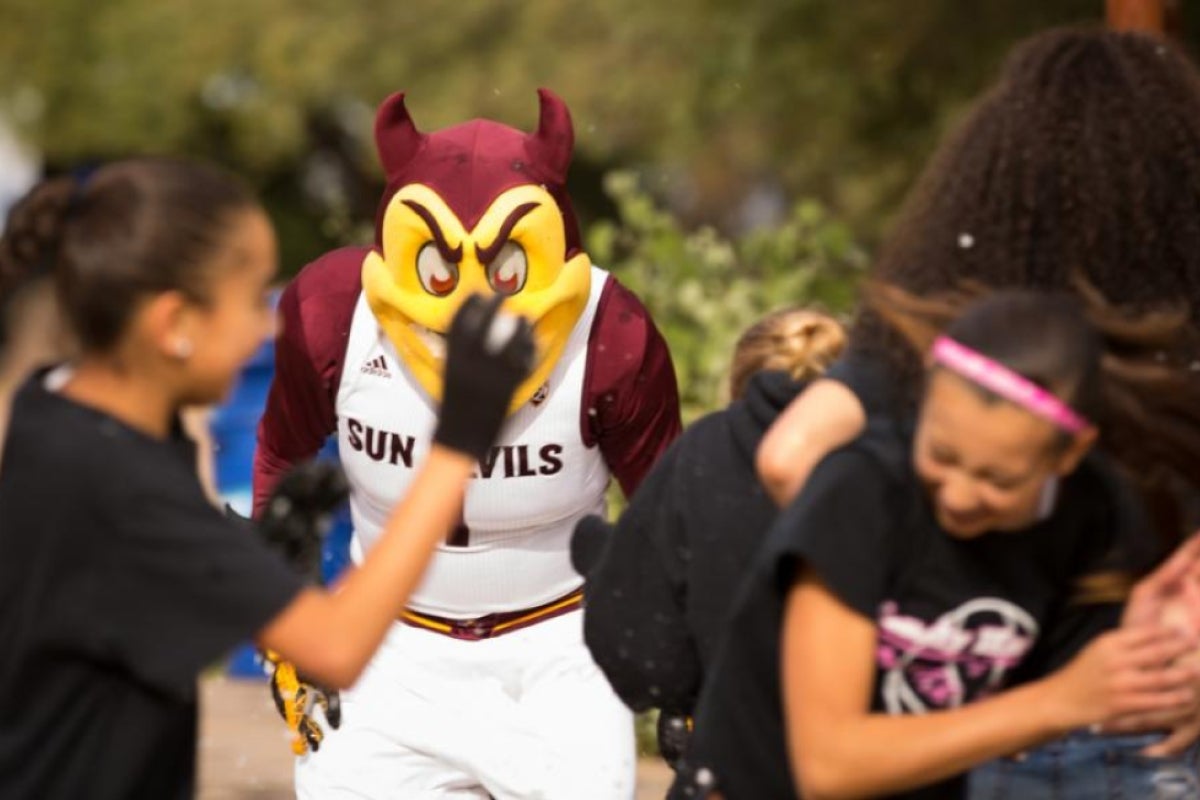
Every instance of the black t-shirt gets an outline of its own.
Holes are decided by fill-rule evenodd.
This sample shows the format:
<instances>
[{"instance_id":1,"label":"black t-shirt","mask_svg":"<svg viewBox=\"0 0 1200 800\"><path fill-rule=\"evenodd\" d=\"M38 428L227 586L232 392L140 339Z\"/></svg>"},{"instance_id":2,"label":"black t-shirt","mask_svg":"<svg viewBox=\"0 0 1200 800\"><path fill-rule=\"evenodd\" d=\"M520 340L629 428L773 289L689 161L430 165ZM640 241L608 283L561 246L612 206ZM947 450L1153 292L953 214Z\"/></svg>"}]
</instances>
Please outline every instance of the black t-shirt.
<instances>
[{"instance_id":1,"label":"black t-shirt","mask_svg":"<svg viewBox=\"0 0 1200 800\"><path fill-rule=\"evenodd\" d=\"M778 510L759 483L753 464L757 447L768 427L805 386L781 372L759 372L749 381L744 398L692 424L656 462L614 527L595 516L580 521L572 541L573 562L586 575L584 633L593 657L623 701L636 711L652 707L690 714L731 608L734 593Z\"/></svg>"},{"instance_id":2,"label":"black t-shirt","mask_svg":"<svg viewBox=\"0 0 1200 800\"><path fill-rule=\"evenodd\" d=\"M192 796L195 753L197 674L232 646L262 628L299 592L303 581L243 527L230 522L207 502L195 474L193 448L181 435L161 442L44 388L40 375L18 392L0 469L0 642L0 798L184 798Z\"/></svg>"},{"instance_id":3,"label":"black t-shirt","mask_svg":"<svg viewBox=\"0 0 1200 800\"><path fill-rule=\"evenodd\" d=\"M879 632L873 710L888 713L921 713L979 700L1012 683L1014 669L1026 658L1040 633L1068 608L1074 579L1109 559L1127 537L1111 499L1124 488L1099 459L1087 459L1076 472L1061 482L1055 510L1029 529L1016 533L994 533L968 540L953 538L937 527L927 498L910 466L907 441L888 428L876 428L821 463L798 498L776 521L743 589L715 667L700 698L693 741L672 796L681 799L690 781L713 776L727 800L795 798L785 746L779 664L783 603L801 562L808 564L846 605L874 621ZM953 780L903 797L958 797L962 787Z\"/></svg>"},{"instance_id":4,"label":"black t-shirt","mask_svg":"<svg viewBox=\"0 0 1200 800\"><path fill-rule=\"evenodd\" d=\"M841 382L854 393L863 406L871 426L878 429L891 425L903 435L910 436L915 426L916 410L913 406L912 392L907 389L903 376L874 353L852 347L827 372L825 377ZM1071 660L1089 641L1118 624L1122 608L1120 603L1074 605L1057 618L1052 629L1045 630L1034 653L1021 668L1021 676L1032 679L1048 674ZM1121 487L1114 495L1114 513L1126 520L1137 518L1141 527L1123 542L1121 551L1109 555L1136 576L1148 572L1164 555L1163 544L1142 518L1145 509L1127 482L1118 477L1115 469L1106 467L1106 473L1114 484ZM1199 507L1195 498L1183 495ZM1133 530L1127 523L1125 530Z\"/></svg>"},{"instance_id":5,"label":"black t-shirt","mask_svg":"<svg viewBox=\"0 0 1200 800\"><path fill-rule=\"evenodd\" d=\"M852 346L830 366L823 377L843 383L857 398L869 418L884 416L896 418L911 418L913 414L909 394L900 387L901 379L886 363Z\"/></svg>"}]
</instances>

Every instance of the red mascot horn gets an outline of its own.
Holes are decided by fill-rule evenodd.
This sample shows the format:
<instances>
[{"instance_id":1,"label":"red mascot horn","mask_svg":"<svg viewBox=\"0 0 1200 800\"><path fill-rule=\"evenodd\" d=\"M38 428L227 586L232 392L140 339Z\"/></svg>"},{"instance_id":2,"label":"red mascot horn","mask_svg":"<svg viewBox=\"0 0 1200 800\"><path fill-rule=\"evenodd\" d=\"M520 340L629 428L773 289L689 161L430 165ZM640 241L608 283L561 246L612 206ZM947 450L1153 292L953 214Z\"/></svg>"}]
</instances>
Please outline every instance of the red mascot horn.
<instances>
[{"instance_id":1,"label":"red mascot horn","mask_svg":"<svg viewBox=\"0 0 1200 800\"><path fill-rule=\"evenodd\" d=\"M540 106L540 113L538 127L535 133L527 136L528 148L532 161L547 169L555 182L561 185L565 183L574 143L573 126L569 112L563 101L551 91L541 87L538 91Z\"/></svg>"},{"instance_id":2,"label":"red mascot horn","mask_svg":"<svg viewBox=\"0 0 1200 800\"><path fill-rule=\"evenodd\" d=\"M386 175L390 178L404 168L414 157L427 137L417 130L405 105L403 92L398 92L389 96L380 107L377 113L375 124L375 136L377 147Z\"/></svg>"}]
</instances>

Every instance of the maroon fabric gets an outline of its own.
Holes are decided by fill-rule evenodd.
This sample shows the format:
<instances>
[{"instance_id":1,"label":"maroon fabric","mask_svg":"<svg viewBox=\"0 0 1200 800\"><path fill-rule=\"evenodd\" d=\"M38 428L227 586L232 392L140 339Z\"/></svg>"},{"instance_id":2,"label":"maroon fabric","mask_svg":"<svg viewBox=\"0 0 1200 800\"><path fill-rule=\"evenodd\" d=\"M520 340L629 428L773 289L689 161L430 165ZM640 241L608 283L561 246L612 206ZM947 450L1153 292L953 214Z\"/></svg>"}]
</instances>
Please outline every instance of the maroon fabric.
<instances>
[{"instance_id":1,"label":"maroon fabric","mask_svg":"<svg viewBox=\"0 0 1200 800\"><path fill-rule=\"evenodd\" d=\"M336 397L354 309L361 290L361 264L367 248L345 248L329 253L306 267L283 292L279 305L283 327L276 344L275 373L259 430L253 473L254 508L256 516L280 477L294 464L314 456L336 428ZM599 446L606 463L628 497L658 457L681 431L677 385L668 349L641 302L612 277L602 292L589 340L580 432L587 446Z\"/></svg>"},{"instance_id":2,"label":"maroon fabric","mask_svg":"<svg viewBox=\"0 0 1200 800\"><path fill-rule=\"evenodd\" d=\"M274 375L258 433L253 469L254 512L256 516L277 482L292 464L314 457L336 426L335 401L355 306L361 291L361 267L368 248L354 247L332 251L305 267L283 292L278 306L282 328L276 341Z\"/></svg>"},{"instance_id":3,"label":"maroon fabric","mask_svg":"<svg viewBox=\"0 0 1200 800\"><path fill-rule=\"evenodd\" d=\"M611 277L600 299L589 342L582 411L582 427L584 442L589 445L599 444L605 461L627 497L631 495L655 461L681 431L678 391L672 361L666 344L640 300Z\"/></svg>"},{"instance_id":4,"label":"maroon fabric","mask_svg":"<svg viewBox=\"0 0 1200 800\"><path fill-rule=\"evenodd\" d=\"M394 194L406 184L423 184L434 190L458 217L467 230L472 230L499 194L520 185L543 185L556 201L563 218L567 259L581 251L580 236L575 216L564 187L573 141L571 120L563 102L547 90L540 90L541 112L538 130L531 135L491 120L478 119L430 133L419 133L406 111L403 94L395 94L382 103L376 119L376 143L387 174L387 186L380 203L376 220L377 242L379 246L384 212Z\"/></svg>"}]
</instances>

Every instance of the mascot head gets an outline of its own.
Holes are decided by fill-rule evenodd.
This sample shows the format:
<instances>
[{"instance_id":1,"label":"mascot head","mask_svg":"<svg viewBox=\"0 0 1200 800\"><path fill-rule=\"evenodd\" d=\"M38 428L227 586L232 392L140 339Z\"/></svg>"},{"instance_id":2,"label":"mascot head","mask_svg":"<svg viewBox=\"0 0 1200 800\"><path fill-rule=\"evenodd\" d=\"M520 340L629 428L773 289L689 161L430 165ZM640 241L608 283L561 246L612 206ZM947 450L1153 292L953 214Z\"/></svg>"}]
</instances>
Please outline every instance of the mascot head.
<instances>
[{"instance_id":1,"label":"mascot head","mask_svg":"<svg viewBox=\"0 0 1200 800\"><path fill-rule=\"evenodd\" d=\"M436 399L441 398L444 336L456 311L471 293L505 295L504 310L526 317L533 326L538 352L535 368L515 394L511 412L531 398L553 369L584 307L590 290L590 259L582 252L577 224L564 187L574 140L569 113L559 97L540 89L540 117L537 130L531 135L488 120L475 120L433 133L419 133L405 107L403 93L390 96L379 109L375 127L376 141L388 182L377 216L377 247L364 259L362 278L365 295L374 314L419 384Z\"/></svg>"}]
</instances>

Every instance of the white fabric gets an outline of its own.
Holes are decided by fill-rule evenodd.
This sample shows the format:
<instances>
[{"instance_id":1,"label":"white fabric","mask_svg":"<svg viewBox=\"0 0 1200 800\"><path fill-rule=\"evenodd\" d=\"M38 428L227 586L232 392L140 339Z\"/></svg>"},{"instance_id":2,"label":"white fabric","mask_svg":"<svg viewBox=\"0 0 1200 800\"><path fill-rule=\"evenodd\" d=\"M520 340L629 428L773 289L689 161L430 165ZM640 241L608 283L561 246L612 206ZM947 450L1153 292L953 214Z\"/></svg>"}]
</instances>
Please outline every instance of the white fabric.
<instances>
[{"instance_id":1,"label":"white fabric","mask_svg":"<svg viewBox=\"0 0 1200 800\"><path fill-rule=\"evenodd\" d=\"M319 751L296 760L296 790L300 800L488 800L628 800L634 793L636 764L631 713L618 700L582 643L582 613L577 611L492 639L472 643L397 624L356 686L343 693L343 720L341 730L329 731Z\"/></svg>"},{"instance_id":2,"label":"white fabric","mask_svg":"<svg viewBox=\"0 0 1200 800\"><path fill-rule=\"evenodd\" d=\"M576 521L585 515L604 512L604 496L610 474L597 448L583 444L580 419L588 340L607 273L593 266L590 298L546 384L548 391L540 403L529 402L507 420L490 464L483 463L467 493L464 518L470 532L467 547L440 545L408 605L418 611L454 619L537 606L571 592L583 583L569 564L569 541ZM408 374L393 345L380 328L364 298L360 297L354 314L337 401L339 453L352 487L350 504L354 531L351 553L357 562L375 540L392 509L407 490L416 469L429 452L437 412L433 401Z\"/></svg>"}]
</instances>

